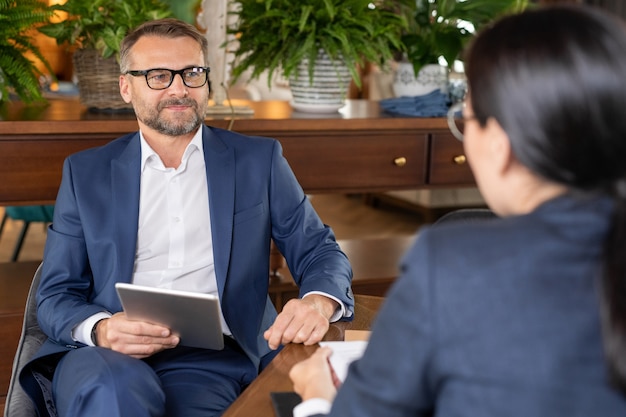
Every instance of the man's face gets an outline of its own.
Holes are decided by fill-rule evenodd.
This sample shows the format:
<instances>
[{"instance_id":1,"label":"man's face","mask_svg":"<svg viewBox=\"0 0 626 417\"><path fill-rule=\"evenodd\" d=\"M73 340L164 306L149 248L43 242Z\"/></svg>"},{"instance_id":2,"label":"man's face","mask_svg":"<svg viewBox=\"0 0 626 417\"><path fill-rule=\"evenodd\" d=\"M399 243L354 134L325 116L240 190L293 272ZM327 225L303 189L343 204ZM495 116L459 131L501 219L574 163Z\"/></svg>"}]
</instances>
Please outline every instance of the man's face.
<instances>
[{"instance_id":1,"label":"man's face","mask_svg":"<svg viewBox=\"0 0 626 417\"><path fill-rule=\"evenodd\" d=\"M148 85L144 76L133 76L128 74L120 76L120 93L126 102L132 102L137 118L143 130L150 129L168 136L180 136L195 132L203 121L208 104L209 90L208 83L198 88L187 87L179 74L175 75L171 85L167 88L160 90L151 89ZM147 70L159 68L164 69L179 70L191 67L201 67L205 65L204 58L200 45L191 38L185 37L173 38L167 38L155 36L146 36L138 40L131 49L130 60L130 70Z\"/></svg>"}]
</instances>

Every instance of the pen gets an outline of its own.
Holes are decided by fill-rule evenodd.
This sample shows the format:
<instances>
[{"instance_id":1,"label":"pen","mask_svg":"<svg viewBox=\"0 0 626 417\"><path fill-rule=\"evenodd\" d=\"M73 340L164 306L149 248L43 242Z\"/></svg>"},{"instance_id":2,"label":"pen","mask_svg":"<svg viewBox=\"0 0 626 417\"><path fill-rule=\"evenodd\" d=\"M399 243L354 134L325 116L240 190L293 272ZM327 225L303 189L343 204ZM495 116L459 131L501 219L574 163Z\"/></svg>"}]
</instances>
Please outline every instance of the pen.
<instances>
[{"instance_id":1,"label":"pen","mask_svg":"<svg viewBox=\"0 0 626 417\"><path fill-rule=\"evenodd\" d=\"M337 376L337 375L331 363L329 358L327 358L327 362L330 369L331 376L332 382L335 388L337 389L341 386L341 382Z\"/></svg>"}]
</instances>

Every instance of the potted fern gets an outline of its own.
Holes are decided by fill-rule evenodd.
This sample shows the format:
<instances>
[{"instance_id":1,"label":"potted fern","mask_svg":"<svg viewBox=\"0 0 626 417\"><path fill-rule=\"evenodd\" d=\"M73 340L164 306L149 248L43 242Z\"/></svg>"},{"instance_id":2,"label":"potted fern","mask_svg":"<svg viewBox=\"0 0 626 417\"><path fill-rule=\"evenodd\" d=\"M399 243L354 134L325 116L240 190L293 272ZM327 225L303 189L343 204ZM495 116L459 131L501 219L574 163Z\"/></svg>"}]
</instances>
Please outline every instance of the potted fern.
<instances>
[{"instance_id":1,"label":"potted fern","mask_svg":"<svg viewBox=\"0 0 626 417\"><path fill-rule=\"evenodd\" d=\"M289 0L236 0L232 13L237 21L226 30L238 44L232 69L232 79L233 83L249 69L251 79L258 79L262 73L267 72L270 81L276 72L289 79L296 109L308 111L334 111L341 106L350 81L361 87L359 68L368 62L382 64L392 59L394 49L401 48L400 37L402 29L407 25L404 16L394 12L395 5L408 0L309 0L305 2ZM314 86L317 80L323 91L309 92L309 88ZM339 98L328 98L328 90L339 91ZM324 62L324 67L316 74L316 64ZM296 84L304 89L304 93L293 91ZM330 79L334 75L339 79L337 85Z\"/></svg>"},{"instance_id":2,"label":"potted fern","mask_svg":"<svg viewBox=\"0 0 626 417\"><path fill-rule=\"evenodd\" d=\"M468 40L473 36L474 32L503 14L520 12L527 6L528 0L416 0L408 7L403 9L410 26L403 34L401 38L404 57L399 66L394 87L397 96L399 90L410 85L420 91L421 85L437 77L432 75L439 71L438 82L447 82L447 69L437 69L432 66L439 66L440 58L444 60L448 68L458 59ZM425 68L428 74L419 79L420 71ZM417 80L414 74L418 74Z\"/></svg>"},{"instance_id":3,"label":"potted fern","mask_svg":"<svg viewBox=\"0 0 626 417\"><path fill-rule=\"evenodd\" d=\"M121 42L129 30L147 21L173 16L171 4L175 4L178 11L186 4L186 10L198 8L201 0L169 0L169 2L162 0L69 0L64 4L50 6L50 10L58 17L54 23L49 23L39 28L40 32L55 39L57 43L73 50L73 60L81 101L91 109L101 111L124 111L132 108L120 98L118 83L119 69L117 58Z\"/></svg>"},{"instance_id":4,"label":"potted fern","mask_svg":"<svg viewBox=\"0 0 626 417\"><path fill-rule=\"evenodd\" d=\"M25 56L29 54L37 59L52 73L52 70L29 34L33 27L47 21L51 14L46 8L46 4L39 0L20 0L19 2L10 0L0 0L0 101L9 101L11 91L25 103L45 102L40 86L39 77L44 75L35 63Z\"/></svg>"}]
</instances>

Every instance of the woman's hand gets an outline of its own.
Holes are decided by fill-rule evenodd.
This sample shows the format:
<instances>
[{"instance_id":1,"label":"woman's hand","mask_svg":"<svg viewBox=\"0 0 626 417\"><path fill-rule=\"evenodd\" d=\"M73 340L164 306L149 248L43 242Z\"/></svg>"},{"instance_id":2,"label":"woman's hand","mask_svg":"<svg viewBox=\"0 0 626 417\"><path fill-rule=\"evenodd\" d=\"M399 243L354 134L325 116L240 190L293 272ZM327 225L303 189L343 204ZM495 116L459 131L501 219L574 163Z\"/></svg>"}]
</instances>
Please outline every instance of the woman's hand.
<instances>
[{"instance_id":1,"label":"woman's hand","mask_svg":"<svg viewBox=\"0 0 626 417\"><path fill-rule=\"evenodd\" d=\"M294 390L301 396L304 401L314 398L322 398L332 403L336 394L339 383L329 363L329 358L332 353L331 349L327 347L321 347L309 358L294 365L290 371L289 376L294 385Z\"/></svg>"}]
</instances>

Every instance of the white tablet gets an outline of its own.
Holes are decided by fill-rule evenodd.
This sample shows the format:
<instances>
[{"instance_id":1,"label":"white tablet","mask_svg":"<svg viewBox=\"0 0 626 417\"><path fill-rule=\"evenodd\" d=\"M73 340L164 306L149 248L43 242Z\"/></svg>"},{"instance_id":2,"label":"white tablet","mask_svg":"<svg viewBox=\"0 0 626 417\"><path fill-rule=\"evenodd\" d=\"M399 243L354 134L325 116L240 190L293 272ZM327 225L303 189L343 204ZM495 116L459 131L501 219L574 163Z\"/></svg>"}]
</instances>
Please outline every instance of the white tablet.
<instances>
[{"instance_id":1,"label":"white tablet","mask_svg":"<svg viewBox=\"0 0 626 417\"><path fill-rule=\"evenodd\" d=\"M180 345L192 347L219 350L224 348L223 334L221 325L219 299L214 295L142 286L125 283L116 283L115 287L127 317L133 320L141 320L166 326L176 335L180 337Z\"/></svg>"}]
</instances>

